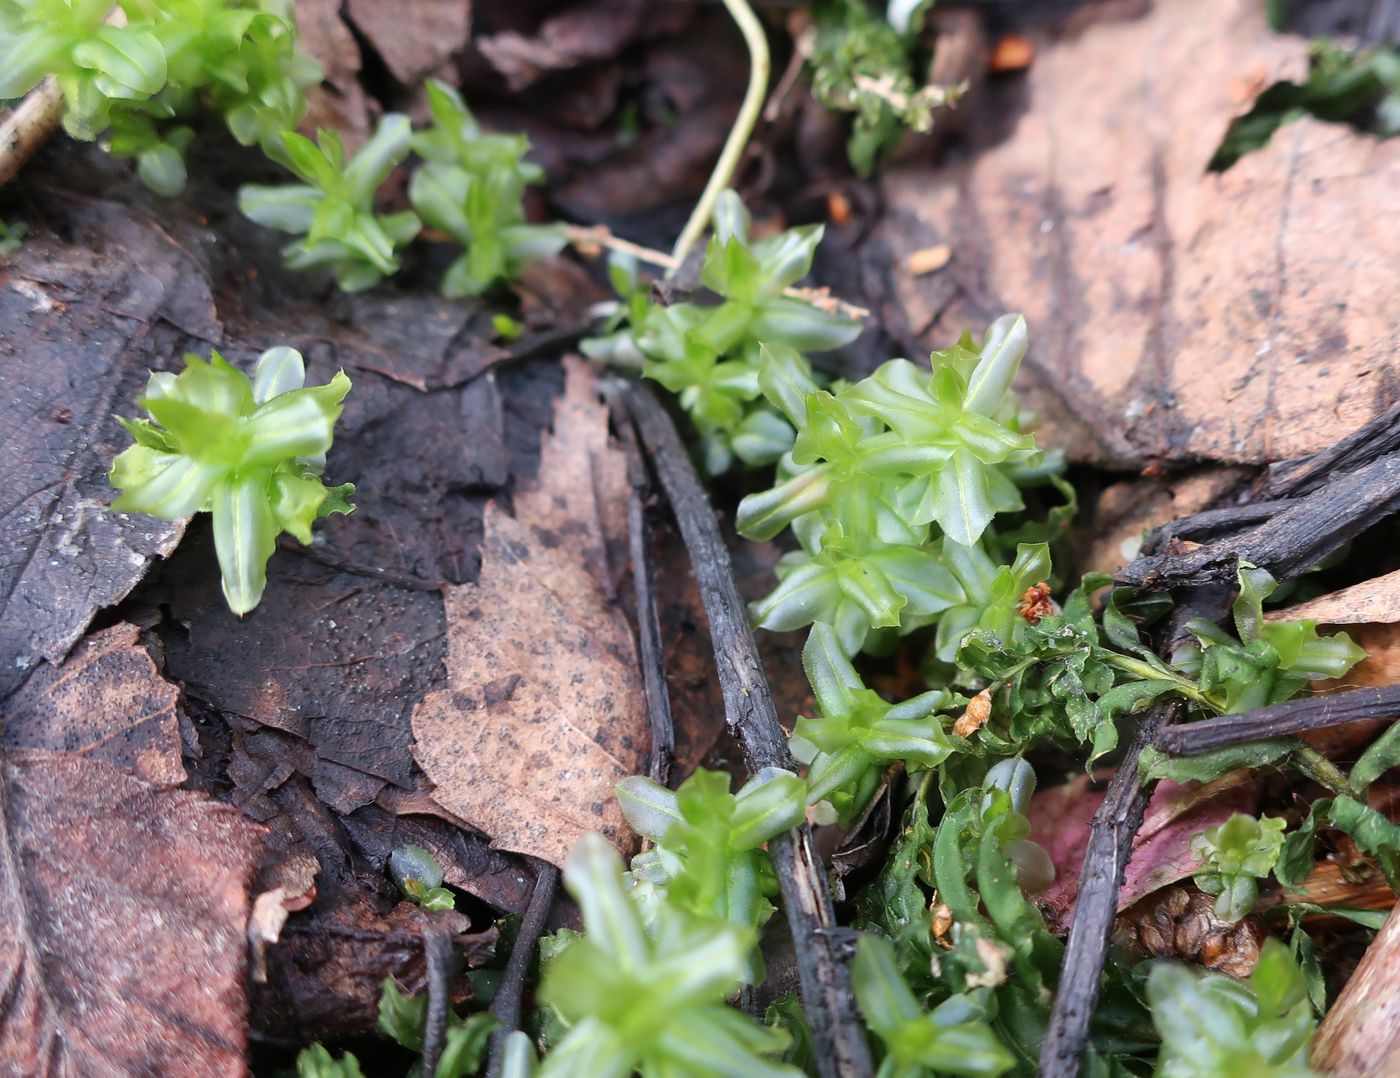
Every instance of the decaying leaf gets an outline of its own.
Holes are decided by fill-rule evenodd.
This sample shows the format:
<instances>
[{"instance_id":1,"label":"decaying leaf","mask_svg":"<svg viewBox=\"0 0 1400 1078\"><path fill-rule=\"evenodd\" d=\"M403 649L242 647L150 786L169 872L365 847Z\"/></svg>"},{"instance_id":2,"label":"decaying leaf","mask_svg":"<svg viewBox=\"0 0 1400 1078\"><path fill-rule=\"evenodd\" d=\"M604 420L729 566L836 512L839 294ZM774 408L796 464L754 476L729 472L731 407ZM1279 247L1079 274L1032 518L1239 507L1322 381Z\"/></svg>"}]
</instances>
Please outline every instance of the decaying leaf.
<instances>
[{"instance_id":1,"label":"decaying leaf","mask_svg":"<svg viewBox=\"0 0 1400 1078\"><path fill-rule=\"evenodd\" d=\"M430 693L413 712L414 756L436 788L434 796L445 808L491 836L495 845L561 864L580 833L599 830L623 848L633 843L613 794L615 782L642 769L648 743L645 709L631 629L611 593L607 536L626 526L626 469L620 452L609 444L606 407L597 402L592 377L581 363L571 362L553 434L545 441L537 486L516 498L515 517L493 507L487 511L478 583L445 589L448 630L448 690Z\"/></svg>"},{"instance_id":2,"label":"decaying leaf","mask_svg":"<svg viewBox=\"0 0 1400 1078\"><path fill-rule=\"evenodd\" d=\"M506 80L513 93L533 84L545 74L616 56L635 38L646 23L646 3L641 0L591 0L572 5L542 21L534 32L529 34L508 30L483 36L478 42L481 52Z\"/></svg>"},{"instance_id":3,"label":"decaying leaf","mask_svg":"<svg viewBox=\"0 0 1400 1078\"><path fill-rule=\"evenodd\" d=\"M95 611L118 601L140 580L153 558L169 554L183 533L183 524L108 512L112 492L105 476L113 455L126 439L114 416L132 410L151 370L165 367L183 333L212 339L219 333L208 276L196 255L167 228L136 211L102 200L70 196L62 200L66 234L35 230L8 261L0 278L0 388L0 466L8 489L0 528L0 697L18 685L41 658L57 664L82 634Z\"/></svg>"},{"instance_id":4,"label":"decaying leaf","mask_svg":"<svg viewBox=\"0 0 1400 1078\"><path fill-rule=\"evenodd\" d=\"M375 1027L383 980L392 976L407 995L426 991L426 967L423 955L423 936L428 931L448 932L470 968L479 967L492 957L497 936L494 926L479 934L467 934L469 919L457 912L428 913L405 901L386 914L376 911L362 894L344 895L335 906L292 915L281 929L279 941L267 950L267 982L255 984L253 1023L260 1035L277 1043L299 1044L310 1038L333 1039L361 1034ZM455 1000L470 998L470 986L465 976L452 985Z\"/></svg>"},{"instance_id":5,"label":"decaying leaf","mask_svg":"<svg viewBox=\"0 0 1400 1078\"><path fill-rule=\"evenodd\" d=\"M405 86L414 86L425 76L435 71L464 46L470 33L471 7L470 0L396 0L348 0L349 17L378 53L396 80Z\"/></svg>"},{"instance_id":6,"label":"decaying leaf","mask_svg":"<svg viewBox=\"0 0 1400 1078\"><path fill-rule=\"evenodd\" d=\"M193 793L160 788L101 762L48 753L12 753L0 766L0 840L0 892L8 914L0 922L0 1072L55 1075L138 1074L226 1075L244 1070L247 1038L244 976L249 890L261 842L261 829L234 809Z\"/></svg>"},{"instance_id":7,"label":"decaying leaf","mask_svg":"<svg viewBox=\"0 0 1400 1078\"><path fill-rule=\"evenodd\" d=\"M359 81L362 60L359 48L352 33L340 16L340 0L301 0L295 6L295 18L302 43L309 54L321 64L325 77L324 84L307 92L308 112L301 125L304 132L313 133L320 128L334 129L343 137L347 152L352 152L366 141L371 125L369 100Z\"/></svg>"},{"instance_id":8,"label":"decaying leaf","mask_svg":"<svg viewBox=\"0 0 1400 1078\"><path fill-rule=\"evenodd\" d=\"M149 653L138 643L139 629L123 622L86 638L59 666L41 665L18 691L0 706L0 746L9 751L17 749L47 749L104 761L155 785L169 788L185 782L177 713L178 689L160 675Z\"/></svg>"},{"instance_id":9,"label":"decaying leaf","mask_svg":"<svg viewBox=\"0 0 1400 1078\"><path fill-rule=\"evenodd\" d=\"M1400 145L1307 118L1283 127L1267 146L1220 174L1206 171L1228 125L1252 100L1238 88L1305 76L1308 42L1271 31L1260 0L1179 0L1142 6L1134 18L1105 10L1089 28L1040 47L1022 88L1026 107L1009 130L1005 110L1016 107L1006 94L988 94L973 119L974 151L967 161L938 168L908 167L885 176L889 212L868 250L881 277L916 250L947 242L957 255L953 271L930 276L891 274L891 314L904 316L909 341L932 345L1007 309L1025 311L1037 344L1027 368L1046 392L1031 403L1042 412L1041 439L1090 460L1137 464L1158 458L1254 463L1288 458L1328 446L1382 411L1397 396L1394 361L1400 332L1400 217L1373 212L1400 186Z\"/></svg>"}]
</instances>

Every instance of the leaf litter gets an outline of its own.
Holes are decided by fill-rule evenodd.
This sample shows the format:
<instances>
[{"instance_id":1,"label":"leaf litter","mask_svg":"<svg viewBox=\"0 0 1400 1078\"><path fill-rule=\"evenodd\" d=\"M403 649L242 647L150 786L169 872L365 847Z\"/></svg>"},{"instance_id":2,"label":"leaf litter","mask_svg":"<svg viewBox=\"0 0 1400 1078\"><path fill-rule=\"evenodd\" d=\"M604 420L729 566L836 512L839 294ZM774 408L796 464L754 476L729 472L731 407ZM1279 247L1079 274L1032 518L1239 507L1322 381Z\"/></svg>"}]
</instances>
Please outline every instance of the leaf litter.
<instances>
[{"instance_id":1,"label":"leaf litter","mask_svg":"<svg viewBox=\"0 0 1400 1078\"><path fill-rule=\"evenodd\" d=\"M357 440L382 446L415 436L399 416L410 398L414 411L438 409L417 435L434 477L446 469L448 491L412 489L421 454L415 451L390 482L371 485L390 492L373 516L390 522L378 535L362 518L331 531L328 544L305 559L274 559L293 597L251 628L219 626L200 616L209 599L198 591L196 575L208 560L205 537L195 534L177 556L171 575L139 595L135 609L175 656L167 666L189 694L189 716L170 685L162 681L137 629L125 623L92 635L61 665L56 665L86 625L91 611L8 703L6 715L37 715L51 704L54 710L42 735L35 718L36 744L82 752L139 773L162 793L183 775L181 753L170 737L184 731L191 787L205 791L232 782L234 802L269 828L268 851L240 900L260 911L251 919L267 965L265 981L254 987L257 1034L289 1044L308 1035L347 1036L371 1026L379 977L391 970L408 990L421 990L425 981L419 935L427 927L448 927L478 962L491 945L491 932L472 934L467 918L431 921L378 886L390 850L411 842L429 848L442 863L449 883L476 893L500 909L522 908L531 886L527 863L486 849L487 834L501 849L522 849L558 861L554 837L518 824L546 798L566 828L593 828L591 790L612 787L605 769L618 765L624 774L637 770L646 748L646 725L639 712L619 702L618 692L641 696L614 668L636 670L616 588L621 577L625 483L607 435L606 415L590 389L580 389L580 370L571 367L553 435L546 440L536 485L515 497L513 515L486 501L514 477L517 482L535 469L512 450L523 440L533 442L536 430L521 422L508 436L505 419L520 400L478 374L505 354L479 342L469 318L448 327L426 321L426 304L366 311L379 297L364 297L365 309L341 307L328 321L302 310L292 312L290 323L319 347L318 361L360 363L387 383L368 390L374 405L361 417ZM1081 434L1075 418L1094 431L1075 451L1092 459L1135 464L1161 456L1256 461L1297 449L1277 434L1294 428L1271 397L1255 400L1258 378L1243 375L1231 389L1234 412L1263 415L1266 422L1220 433L1214 414L1200 418L1194 400L1174 401L1171 388L1190 384L1200 374L1165 371L1136 369L1129 389L1104 382L1104 355L1131 338L1135 323L1099 321L1083 340L1064 333L1052 338L1053 354L1040 360L1041 377L1050 381L1044 412L1057 422L1063 413L1066 441ZM955 222L970 234L909 236L909 244L938 247L951 237L955 256L923 278L916 296L907 282L900 285L913 333L942 334L940 318L959 320L958 309L1000 303L1002 294L1037 280L1042 262L1028 269L1001 245L1005 224L1026 225L1031 235L1044 222L1010 196L1007 184L992 183L983 205L995 243L977 235L965 214ZM1084 205L1052 169L1053 183L1030 192L1027 204L1043 194L1054 227L1043 235L1074 233L1067 259L1073 269L1099 256L1124 258L1120 280L1137 280L1134 243L1158 243L1161 226L1155 202L1149 214L1141 173L1117 170L1107 195L1091 191ZM555 198L603 215L640 203L649 208L669 190L642 167L645 157L679 142L687 152L674 155L669 166L701 179L718 115L730 108L725 86L702 121L686 110L675 124L643 134L650 144L612 158L614 170L574 167L573 188L556 190ZM368 129L372 107L360 86L363 62L381 60L400 82L412 76L405 65L416 60L388 23L369 15L372 5L351 2L348 16L362 36L360 45L330 7L320 32L329 35L339 53L330 57L332 93L324 94L322 115L354 137ZM493 56L503 75L551 86L596 84L604 106L617 103L618 81L599 76L619 42L583 43L513 31L510 47ZM1141 872L1141 883L1124 891L1125 898L1191 873L1173 860L1166 841L1155 851L1152 838L1195 826L1197 815L1213 823L1245 792L1241 786L1213 798L1160 790L1127 872ZM1256 210L1254 199L1275 197L1260 213L1277 208L1280 167L1290 168L1289 183L1344 184L1351 173L1309 174L1308 169L1331 149L1336 130L1300 127L1279 136L1288 153L1243 162L1245 180L1218 180L1233 205ZM1142 35L1157 23L1109 22L1084 34L1097 37L1092 48L1078 37L1039 49L1032 75L1037 93L1031 108L1063 115L1081 89L1061 81L1074 67L1092 68L1094 48L1127 51L1133 46L1105 44L1114 33ZM498 784L500 762L527 758L523 748L548 752L547 789L513 782L498 811L518 822L478 824L484 834L457 826L472 817L462 810ZM1006 152L983 154L968 172L973 180L1042 179L1044 142L1038 116L1032 115ZM1357 423L1369 404L1346 392L1346 380L1370 376L1350 365L1337 375L1322 356L1303 364L1328 390L1342 384L1327 418L1332 433L1308 435L1324 445ZM1100 227L1077 211L1120 198L1124 204L1106 211L1110 221L1150 218L1129 240L1127 254L1083 244L1084 230ZM340 624L375 623L363 636L324 629L302 644L285 627L298 624L309 603L320 609L346 612ZM18 805L34 792L25 768L44 769L46 757L28 755L6 726L6 777ZM1157 922L1180 926L1200 905L1187 887L1174 886L1146 896ZM1052 325L1084 313L1103 315L1098 299L1067 276L1057 307L1042 312L1042 323ZM1284 343L1296 324L1289 321L1289 304L1314 288L1310 280L1262 313L1242 306L1246 337L1258 315ZM485 427L487 448L478 454L461 453L437 435L458 409L464 425ZM648 43L647 63L681 87L698 50L668 50ZM1223 123L1248 104L1224 74L1188 91L1212 97ZM426 324L440 331L441 354L429 357L417 346L410 357L392 357L393 341ZM531 610L536 624L555 624L554 614L568 611L578 622L570 639L556 643L529 632ZM104 712L140 715L131 735L108 736L89 709L100 699ZM1272 41L1277 67L1250 69L1252 80L1288 73L1296 57L1295 45ZM496 728L504 717L530 732L532 737L476 742L482 727ZM585 726L579 757L559 745L560 717ZM404 594L393 599L394 587L364 575L364 567L394 563ZM1236 50L1232 63L1239 68L1256 55L1243 33L1221 38ZM489 598L518 613L519 629L500 633ZM499 28L516 26L491 4L477 4L503 41L510 37ZM1157 321L1164 339L1194 341L1168 314ZM950 312L925 320L951 282L965 294L954 295ZM938 187L916 214L927 230L929 209L946 205L946 192ZM410 710L419 763L435 786L407 762ZM160 339L150 347L163 347L171 331L157 307L149 309ZM587 655L590 685L558 682L556 676L574 677ZM1217 253L1228 240L1203 227L1202 243ZM435 502L455 506L421 527L426 508ZM625 43L635 43L636 24L607 30ZM1152 165L1173 159L1178 150L1153 146ZM1087 346L1081 366L1061 362L1073 347ZM666 594L672 622L687 618L673 594ZM557 761L587 760L559 781ZM1228 312L1208 310L1204 319L1211 334ZM897 197L918 189L916 179L901 189L898 177L888 187ZM1115 441L1121 409L1133 420L1124 437ZM672 651L681 667L697 650L681 646ZM158 617L152 612L173 595L184 600ZM1213 52L1209 70L1223 72L1231 64ZM602 729L607 715L626 720L619 731ZM1220 352L1235 358L1245 352L1227 339ZM360 680L381 683L368 697L359 694ZM510 593L528 574L532 582L523 597ZM323 668L314 659L328 649L340 649ZM1206 226L1220 226L1223 209L1204 217ZM627 180L635 190L618 197L618 179ZM275 664L280 648L296 652L284 664ZM895 197L895 212L909 213L910 202ZM784 645L764 640L772 655L782 656ZM1353 337L1363 339L1373 323L1363 321ZM410 701L396 716L390 706L394 699ZM230 325L232 336L243 337L249 325ZM1074 855L1055 858L1073 873ZM314 692L302 694L303 677L313 680ZM534 651L554 644L555 655L539 656ZM1226 81L1230 87L1228 106L1219 100ZM239 668L226 657L251 655ZM223 280L220 303L229 297L229 281ZM1178 947L1160 953L1201 955ZM395 316L393 333L378 324ZM499 654L505 661L492 669L488 659ZM1044 251L1031 242L1032 258L1040 259ZM1065 131L1055 120L1051 142ZM479 752L482 758L463 763L464 754ZM452 35L464 15L453 12ZM1343 148L1351 154L1363 143L1348 142ZM1298 221L1309 224L1305 200ZM461 388L460 399L438 391ZM441 585L446 597L440 605L434 590ZM569 122L598 123L580 114ZM1170 226L1181 220L1163 210ZM1083 794L1091 803L1097 796L1086 787ZM1058 217L1055 199L1066 197ZM1185 243L1190 232L1171 233ZM404 388L425 396L397 395ZM1284 378L1285 394L1297 387ZM1131 92L1115 95L1136 103ZM1125 159L1142 149L1128 146ZM201 265L192 281L209 272ZM275 269L263 282L278 280ZM259 288L265 298L276 288ZM16 297L30 294L12 286ZM703 661L692 668L709 672Z\"/></svg>"}]
</instances>

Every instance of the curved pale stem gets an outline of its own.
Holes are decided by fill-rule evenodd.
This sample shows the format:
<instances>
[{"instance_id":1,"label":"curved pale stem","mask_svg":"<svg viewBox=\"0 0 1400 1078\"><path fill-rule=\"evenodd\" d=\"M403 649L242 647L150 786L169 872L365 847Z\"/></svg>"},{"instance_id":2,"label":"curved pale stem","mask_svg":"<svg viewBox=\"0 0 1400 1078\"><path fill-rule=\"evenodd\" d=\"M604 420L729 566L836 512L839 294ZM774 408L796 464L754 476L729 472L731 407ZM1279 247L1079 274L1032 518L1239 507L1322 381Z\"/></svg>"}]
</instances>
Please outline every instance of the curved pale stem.
<instances>
[{"instance_id":1,"label":"curved pale stem","mask_svg":"<svg viewBox=\"0 0 1400 1078\"><path fill-rule=\"evenodd\" d=\"M770 56L765 32L747 0L722 0L740 29L750 54L751 68L746 93L738 114L708 182L671 253L676 263L667 270L668 279L675 274L708 226L719 195L730 183L762 108L770 72Z\"/></svg>"}]
</instances>

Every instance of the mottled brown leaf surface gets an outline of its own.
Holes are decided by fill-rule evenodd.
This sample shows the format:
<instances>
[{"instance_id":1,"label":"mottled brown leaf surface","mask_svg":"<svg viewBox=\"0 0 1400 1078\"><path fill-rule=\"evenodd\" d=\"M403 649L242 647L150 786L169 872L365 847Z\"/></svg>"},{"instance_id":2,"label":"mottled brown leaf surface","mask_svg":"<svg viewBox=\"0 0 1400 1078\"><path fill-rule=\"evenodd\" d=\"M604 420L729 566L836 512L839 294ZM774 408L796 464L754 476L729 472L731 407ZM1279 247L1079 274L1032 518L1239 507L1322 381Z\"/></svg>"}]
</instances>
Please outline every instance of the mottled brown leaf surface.
<instances>
[{"instance_id":1,"label":"mottled brown leaf surface","mask_svg":"<svg viewBox=\"0 0 1400 1078\"><path fill-rule=\"evenodd\" d=\"M1135 463L1160 458L1258 463L1323 449L1374 416L1400 394L1395 357L1400 340L1400 217L1378 211L1400 187L1400 145L1309 119L1284 126L1267 146L1220 175L1205 170L1232 118L1246 110L1258 88L1305 73L1307 41L1270 32L1261 0L1173 0L1132 18L1102 16L1081 32L1043 44L1022 86L989 95L972 123L974 151L965 162L941 168L908 167L885 176L889 211L867 253L872 272L885 279L894 300L886 306L893 331L912 344L940 347L1005 309L1025 311L1033 332L1027 384L1038 384L1043 439L1090 460ZM939 272L915 278L904 268L909 253L948 242L953 259Z\"/></svg>"},{"instance_id":2,"label":"mottled brown leaf surface","mask_svg":"<svg viewBox=\"0 0 1400 1078\"><path fill-rule=\"evenodd\" d=\"M597 401L592 377L581 363L572 362L552 435L545 441L537 486L516 498L516 516L488 507L480 577L476 583L446 589L449 689L428 695L413 712L414 756L436 788L433 796L446 808L492 837L494 845L560 863L583 831L599 830L623 848L633 843L612 793L617 780L642 768L648 745L645 711L632 633L611 591L607 536L626 526L626 471L620 452L609 443L606 407Z\"/></svg>"},{"instance_id":3,"label":"mottled brown leaf surface","mask_svg":"<svg viewBox=\"0 0 1400 1078\"><path fill-rule=\"evenodd\" d=\"M84 1075L228 1075L242 1072L246 1053L245 954L250 882L258 859L261 829L233 809L197 794L155 787L104 763L54 754L11 754L0 767L0 892L7 915L0 922L0 1070L7 1074Z\"/></svg>"},{"instance_id":4,"label":"mottled brown leaf surface","mask_svg":"<svg viewBox=\"0 0 1400 1078\"><path fill-rule=\"evenodd\" d=\"M16 254L0 267L0 466L6 489L0 520L0 697L15 688L41 659L56 664L80 636L96 610L120 600L144 574L152 559L171 552L184 525L106 512L111 492L105 476L112 458L129 440L113 416L131 411L151 369L162 367L190 336L214 340L220 331L200 250L141 211L102 200L72 195L54 200L66 223L64 234L34 229Z\"/></svg>"},{"instance_id":5,"label":"mottled brown leaf surface","mask_svg":"<svg viewBox=\"0 0 1400 1078\"><path fill-rule=\"evenodd\" d=\"M0 745L6 752L18 749L47 749L106 762L157 786L177 786L185 781L177 710L178 690L160 674L148 651L138 643L139 629L124 622L86 638L63 663L56 667L44 663L0 708Z\"/></svg>"}]
</instances>

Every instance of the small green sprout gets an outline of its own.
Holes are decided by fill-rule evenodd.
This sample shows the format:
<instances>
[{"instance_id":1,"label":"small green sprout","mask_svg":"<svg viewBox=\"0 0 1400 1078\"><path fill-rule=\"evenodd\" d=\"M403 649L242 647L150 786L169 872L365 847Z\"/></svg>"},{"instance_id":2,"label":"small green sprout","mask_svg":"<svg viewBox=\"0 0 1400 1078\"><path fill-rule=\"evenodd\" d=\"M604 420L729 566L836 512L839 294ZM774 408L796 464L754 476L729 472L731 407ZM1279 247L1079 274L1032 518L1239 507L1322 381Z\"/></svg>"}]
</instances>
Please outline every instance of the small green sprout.
<instances>
[{"instance_id":1,"label":"small green sprout","mask_svg":"<svg viewBox=\"0 0 1400 1078\"><path fill-rule=\"evenodd\" d=\"M1285 822L1282 818L1257 818L1237 813L1223 823L1196 835L1190 842L1190 852L1202 862L1202 869L1193 879L1204 893L1218 896L1215 905L1215 916L1232 923L1239 921L1252 910L1258 898L1258 879L1265 877L1272 871L1279 857L1284 838Z\"/></svg>"},{"instance_id":2,"label":"small green sprout","mask_svg":"<svg viewBox=\"0 0 1400 1078\"><path fill-rule=\"evenodd\" d=\"M442 886L444 877L443 870L432 854L421 846L408 845L391 852L388 863L389 873L400 890L407 898L431 912L455 909L455 898L451 891Z\"/></svg>"},{"instance_id":3,"label":"small green sprout","mask_svg":"<svg viewBox=\"0 0 1400 1078\"><path fill-rule=\"evenodd\" d=\"M1012 633L1019 620L1014 612L1026 588L1043 580L1050 567L1045 544L1022 545L1012 566L1000 569L982 544L994 515L1024 508L1018 483L1037 480L1046 466L1030 435L1023 434L1011 386L1027 347L1026 323L1020 315L1006 315L992 323L979 347L966 335L955 347L932 354L932 371L924 371L905 360L891 360L861 382L827 391L817 389L802 359L793 351L770 347L762 351L758 383L770 402L798 431L790 452L782 458L774 488L744 497L735 520L738 531L750 539L768 540L790 525L802 547L780 560L778 588L750 608L757 625L775 630L794 629L819 620L833 625L848 655L879 641L882 630L901 633L938 623L937 655L949 662L964 632L981 624Z\"/></svg>"},{"instance_id":4,"label":"small green sprout","mask_svg":"<svg viewBox=\"0 0 1400 1078\"><path fill-rule=\"evenodd\" d=\"M784 1049L787 1034L761 1025L723 1002L743 984L755 935L730 923L695 917L663 903L649 929L625 884L619 856L599 834L585 834L565 863L565 883L581 907L586 934L570 941L545 970L540 996L570 1027L539 1068L540 1078L572 1078L577 1075L622 1078L637 1072L647 1078L684 1074L740 1074L757 1078L798 1078L801 1072L765 1058Z\"/></svg>"},{"instance_id":5,"label":"small green sprout","mask_svg":"<svg viewBox=\"0 0 1400 1078\"><path fill-rule=\"evenodd\" d=\"M866 1023L884 1044L885 1054L876 1078L913 1078L946 1073L994 1078L1014 1067L1015 1059L985 1020L985 1012L968 995L955 995L944 1000L929 1013L922 1008L900 972L891 942L881 936L862 935L851 970L855 992Z\"/></svg>"},{"instance_id":6,"label":"small green sprout","mask_svg":"<svg viewBox=\"0 0 1400 1078\"><path fill-rule=\"evenodd\" d=\"M305 183L275 186L245 185L239 191L239 209L257 223L302 237L283 248L286 265L297 270L333 269L338 286L349 293L367 289L399 269L397 249L418 234L422 223L411 210L382 215L374 210L374 195L389 173L409 154L412 127L406 115L387 114L380 121L374 135L346 162L341 137L333 131L319 130L316 144L290 130L281 137L288 167Z\"/></svg>"},{"instance_id":7,"label":"small green sprout","mask_svg":"<svg viewBox=\"0 0 1400 1078\"><path fill-rule=\"evenodd\" d=\"M768 900L778 889L766 852L759 847L769 839L800 824L805 818L805 786L798 776L778 768L763 769L736 793L731 793L729 775L699 768L674 792L640 775L624 779L616 788L623 812L633 830L656 844L654 849L633 858L631 869L634 883L663 888L670 903L698 916L731 922L746 930L761 926L773 909Z\"/></svg>"},{"instance_id":8,"label":"small green sprout","mask_svg":"<svg viewBox=\"0 0 1400 1078\"><path fill-rule=\"evenodd\" d=\"M202 104L222 114L230 131L244 145L258 144L275 156L280 133L295 126L307 110L303 91L321 80L321 69L299 46L289 0L122 0L123 26L107 16L112 5L104 0L9 0L0 7L0 98L20 96L52 73L65 97L64 127L75 139L92 140L106 133L108 146L114 155L134 158L142 181L159 194L174 195L185 186L184 153L194 134L186 119Z\"/></svg>"},{"instance_id":9,"label":"small green sprout","mask_svg":"<svg viewBox=\"0 0 1400 1078\"><path fill-rule=\"evenodd\" d=\"M515 341L523 335L525 327L521 322L504 313L498 313L492 316L492 329L497 339L508 342Z\"/></svg>"},{"instance_id":10,"label":"small green sprout","mask_svg":"<svg viewBox=\"0 0 1400 1078\"><path fill-rule=\"evenodd\" d=\"M1238 713L1292 699L1310 680L1342 677L1367 654L1344 632L1321 636L1315 620L1271 621L1264 618L1263 603L1278 585L1267 571L1241 561L1238 571L1239 593L1233 611L1238 640L1207 619L1195 619L1186 626L1200 643L1173 658L1179 668L1199 676L1199 687L1215 708L1223 713Z\"/></svg>"},{"instance_id":11,"label":"small green sprout","mask_svg":"<svg viewBox=\"0 0 1400 1078\"><path fill-rule=\"evenodd\" d=\"M338 1060L323 1045L316 1043L302 1050L298 1055L296 1062L298 1078L365 1078L355 1055L347 1050Z\"/></svg>"},{"instance_id":12,"label":"small green sprout","mask_svg":"<svg viewBox=\"0 0 1400 1078\"><path fill-rule=\"evenodd\" d=\"M151 419L120 420L137 441L114 459L109 481L122 492L112 508L173 521L202 511L211 513L225 596L231 610L241 616L256 607L266 586L266 568L279 533L285 530L304 543L312 542L311 524L321 516L354 511L348 500L354 485L327 488L319 479L350 382L342 370L325 386L306 387L303 357L290 347L276 347L259 356L253 380L213 352L209 361L187 353L182 374L152 373L146 393L139 401Z\"/></svg>"},{"instance_id":13,"label":"small green sprout","mask_svg":"<svg viewBox=\"0 0 1400 1078\"><path fill-rule=\"evenodd\" d=\"M951 706L955 697L945 689L927 692L893 705L865 685L847 657L833 628L820 622L813 627L803 651L803 665L822 714L815 718L798 718L790 744L795 756L809 764L807 800L811 805L827 800L844 822L858 814L873 793L883 767L891 761L902 761L912 772L937 766L955 750L937 713Z\"/></svg>"},{"instance_id":14,"label":"small green sprout","mask_svg":"<svg viewBox=\"0 0 1400 1078\"><path fill-rule=\"evenodd\" d=\"M1156 1074L1162 1078L1198 1078L1205 1075L1247 1075L1251 1078L1315 1078L1307 1062L1316 1024L1303 975L1284 944L1273 938L1264 944L1257 967L1246 983L1217 973L1200 976L1187 967L1170 963L1155 964L1147 981L1147 996L1163 1042Z\"/></svg>"},{"instance_id":15,"label":"small green sprout","mask_svg":"<svg viewBox=\"0 0 1400 1078\"><path fill-rule=\"evenodd\" d=\"M610 267L611 280L622 301L606 336L583 341L583 351L591 357L635 366L678 396L680 405L689 413L703 441L705 466L712 475L725 471L736 457L753 466L775 462L792 446L793 427L761 400L760 354L765 348L780 352L812 378L801 353L827 351L852 341L862 330L859 322L784 293L808 272L824 231L820 225L795 228L765 239L752 239L750 217L735 191L725 191L716 203L714 231L701 270L701 283L722 300L712 307L692 302L663 304L652 299L649 284L640 278L635 259L615 256Z\"/></svg>"},{"instance_id":16,"label":"small green sprout","mask_svg":"<svg viewBox=\"0 0 1400 1078\"><path fill-rule=\"evenodd\" d=\"M447 270L440 289L448 298L480 295L498 281L516 279L529 263L559 252L566 240L560 226L528 224L521 201L526 187L543 179L543 170L523 159L530 146L525 136L484 133L455 89L436 80L427 80L427 91L433 126L412 136L412 147L423 160L410 179L409 195L415 209L428 226L447 233L465 249Z\"/></svg>"},{"instance_id":17,"label":"small green sprout","mask_svg":"<svg viewBox=\"0 0 1400 1078\"><path fill-rule=\"evenodd\" d=\"M464 1017L450 1010L444 1032L444 1041L434 1078L469 1078L477 1073L485 1056L491 1034L501 1023L488 1012L477 1012ZM412 1052L422 1053L428 1006L427 994L410 997L403 995L391 977L383 981L379 1008L378 1027L381 1032ZM415 1064L414 1074L422 1069Z\"/></svg>"}]
</instances>

